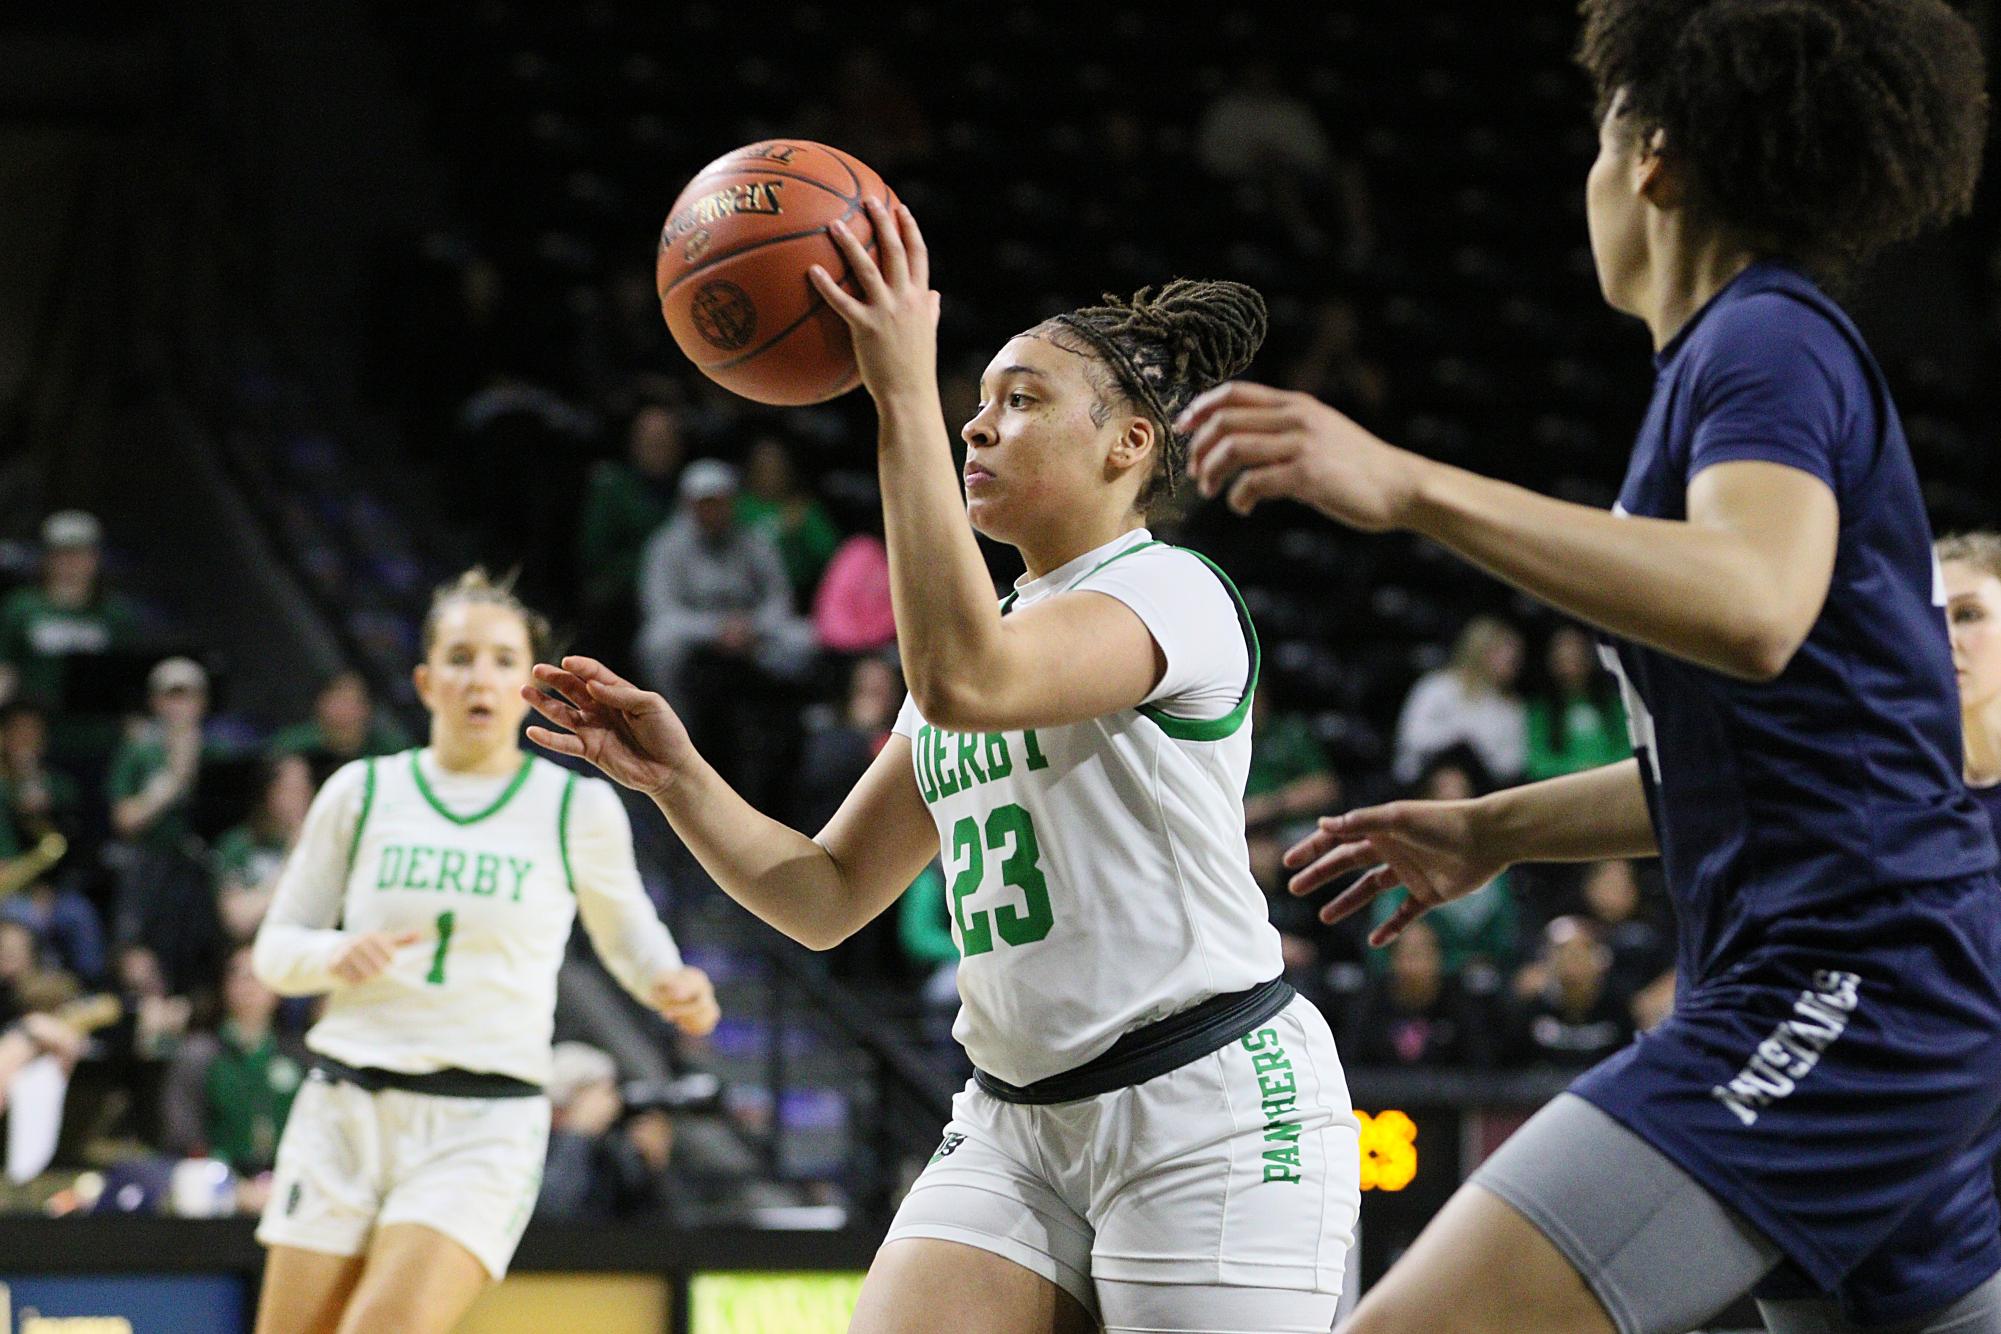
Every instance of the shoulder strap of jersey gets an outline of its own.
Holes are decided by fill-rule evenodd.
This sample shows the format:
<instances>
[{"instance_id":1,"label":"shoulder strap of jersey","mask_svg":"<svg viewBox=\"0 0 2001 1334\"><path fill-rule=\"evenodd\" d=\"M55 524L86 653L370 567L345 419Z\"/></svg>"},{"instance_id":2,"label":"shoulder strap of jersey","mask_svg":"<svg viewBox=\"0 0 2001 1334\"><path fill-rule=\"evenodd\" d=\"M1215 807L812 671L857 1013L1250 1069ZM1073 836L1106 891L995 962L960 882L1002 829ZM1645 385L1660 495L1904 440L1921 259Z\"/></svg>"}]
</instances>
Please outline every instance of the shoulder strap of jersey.
<instances>
[{"instance_id":1,"label":"shoulder strap of jersey","mask_svg":"<svg viewBox=\"0 0 2001 1334\"><path fill-rule=\"evenodd\" d=\"M375 757L368 757L363 761L365 766L361 806L351 838L347 858L348 868L351 874L359 849L364 828L372 808L376 785Z\"/></svg>"},{"instance_id":2,"label":"shoulder strap of jersey","mask_svg":"<svg viewBox=\"0 0 2001 1334\"><path fill-rule=\"evenodd\" d=\"M1197 558L1215 574L1231 597L1247 647L1248 670L1240 701L1230 713L1214 719L1189 719L1170 714L1155 706L1142 704L1136 711L1153 722L1171 738L1184 741L1210 742L1222 740L1234 734L1249 716L1261 668L1261 647L1246 603L1231 579L1216 563L1202 553L1185 548L1175 548Z\"/></svg>"},{"instance_id":3,"label":"shoulder strap of jersey","mask_svg":"<svg viewBox=\"0 0 2001 1334\"><path fill-rule=\"evenodd\" d=\"M574 897L576 893L573 867L569 853L568 822L572 799L578 780L578 773L574 770L566 770L566 777L558 808L558 844L567 887Z\"/></svg>"}]
</instances>

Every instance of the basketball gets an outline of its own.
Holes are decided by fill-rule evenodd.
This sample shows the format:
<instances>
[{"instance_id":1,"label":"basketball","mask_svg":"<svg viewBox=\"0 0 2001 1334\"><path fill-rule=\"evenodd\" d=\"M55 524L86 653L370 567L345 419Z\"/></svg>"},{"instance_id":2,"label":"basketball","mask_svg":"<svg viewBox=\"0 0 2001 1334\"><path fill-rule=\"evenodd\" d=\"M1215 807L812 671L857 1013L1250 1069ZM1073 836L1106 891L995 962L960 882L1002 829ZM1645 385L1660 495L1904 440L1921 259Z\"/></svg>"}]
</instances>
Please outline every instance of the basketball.
<instances>
[{"instance_id":1,"label":"basketball","mask_svg":"<svg viewBox=\"0 0 2001 1334\"><path fill-rule=\"evenodd\" d=\"M827 227L841 220L873 254L876 240L864 204L869 198L894 203L896 198L878 174L847 152L805 140L772 140L752 144L719 157L697 174L676 198L662 230L655 274L665 322L679 347L708 378L746 398L769 405L791 406L822 402L855 387L858 373L847 326L812 287L806 271L819 263L851 292L859 291Z\"/></svg>"}]
</instances>

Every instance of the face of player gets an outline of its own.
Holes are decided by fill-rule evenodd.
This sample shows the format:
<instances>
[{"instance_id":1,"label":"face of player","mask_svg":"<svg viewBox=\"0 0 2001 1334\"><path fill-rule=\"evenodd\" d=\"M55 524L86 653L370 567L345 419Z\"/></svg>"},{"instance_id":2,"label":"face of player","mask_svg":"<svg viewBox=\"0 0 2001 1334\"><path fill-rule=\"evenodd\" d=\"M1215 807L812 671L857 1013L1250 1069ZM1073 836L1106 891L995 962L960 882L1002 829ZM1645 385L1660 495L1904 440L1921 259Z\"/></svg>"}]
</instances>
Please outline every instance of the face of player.
<instances>
[{"instance_id":1,"label":"face of player","mask_svg":"<svg viewBox=\"0 0 2001 1334\"><path fill-rule=\"evenodd\" d=\"M1640 140L1623 118L1625 95L1620 93L1599 128L1599 152L1587 178L1587 220L1590 242L1601 292L1610 306L1625 313L1639 315L1648 259L1646 216L1648 206L1640 191L1643 167Z\"/></svg>"},{"instance_id":2,"label":"face of player","mask_svg":"<svg viewBox=\"0 0 2001 1334\"><path fill-rule=\"evenodd\" d=\"M435 639L425 661L414 670L417 692L432 717L434 743L476 753L515 745L528 707L519 692L530 683L533 661L529 631L520 614L492 603L460 601L447 604L438 619Z\"/></svg>"},{"instance_id":3,"label":"face of player","mask_svg":"<svg viewBox=\"0 0 2001 1334\"><path fill-rule=\"evenodd\" d=\"M1099 399L1087 373L1092 363L1033 331L1013 338L992 360L981 377L979 409L960 431L968 446L963 475L968 516L977 532L1017 546L1043 532L1053 518L1119 505L1130 513L1141 481L1140 470L1151 466L1152 446L1136 452L1128 436L1132 416L1114 411L1102 423L1092 416Z\"/></svg>"},{"instance_id":4,"label":"face of player","mask_svg":"<svg viewBox=\"0 0 2001 1334\"><path fill-rule=\"evenodd\" d=\"M1942 565L1952 650L1964 715L1983 713L2001 701L2001 579L1966 562L1956 561Z\"/></svg>"}]
</instances>

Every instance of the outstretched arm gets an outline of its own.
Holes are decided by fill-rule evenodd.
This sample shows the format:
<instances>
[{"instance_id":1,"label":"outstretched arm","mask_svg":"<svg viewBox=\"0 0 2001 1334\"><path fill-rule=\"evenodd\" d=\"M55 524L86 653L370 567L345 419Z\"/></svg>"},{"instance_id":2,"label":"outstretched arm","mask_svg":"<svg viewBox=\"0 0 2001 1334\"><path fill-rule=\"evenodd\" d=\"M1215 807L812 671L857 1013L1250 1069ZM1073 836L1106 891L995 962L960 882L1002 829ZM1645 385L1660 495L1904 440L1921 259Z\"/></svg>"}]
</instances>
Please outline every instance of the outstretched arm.
<instances>
[{"instance_id":1,"label":"outstretched arm","mask_svg":"<svg viewBox=\"0 0 2001 1334\"><path fill-rule=\"evenodd\" d=\"M918 793L908 740L894 735L816 840L756 811L695 751L680 720L659 695L638 688L593 659L572 656L559 666L537 665L534 676L557 695L526 688L523 695L546 719L567 731L531 726L527 738L546 749L587 760L614 780L649 797L717 884L747 909L785 934L815 949L830 949L889 906L938 850L935 829Z\"/></svg>"},{"instance_id":2,"label":"outstretched arm","mask_svg":"<svg viewBox=\"0 0 2001 1334\"><path fill-rule=\"evenodd\" d=\"M1517 587L1597 627L1738 678L1768 680L1783 670L1817 619L1831 579L1838 523L1835 494L1814 474L1782 464L1755 460L1726 461L1698 472L1688 485L1686 521L1631 518L1550 497L1398 450L1308 395L1238 381L1209 392L1190 405L1179 426L1192 431L1190 469L1205 495L1225 494L1242 514L1269 498L1291 497L1365 532L1403 528L1430 538Z\"/></svg>"},{"instance_id":3,"label":"outstretched arm","mask_svg":"<svg viewBox=\"0 0 2001 1334\"><path fill-rule=\"evenodd\" d=\"M1364 874L1320 909L1321 920L1331 923L1347 917L1398 885L1409 889L1409 897L1371 936L1372 945L1385 945L1425 911L1483 888L1511 865L1530 861L1565 862L1654 855L1659 848L1635 759L1463 801L1401 801L1320 819L1318 829L1286 851L1285 865L1295 871L1288 885L1294 895L1310 894L1340 875L1367 868Z\"/></svg>"}]
</instances>

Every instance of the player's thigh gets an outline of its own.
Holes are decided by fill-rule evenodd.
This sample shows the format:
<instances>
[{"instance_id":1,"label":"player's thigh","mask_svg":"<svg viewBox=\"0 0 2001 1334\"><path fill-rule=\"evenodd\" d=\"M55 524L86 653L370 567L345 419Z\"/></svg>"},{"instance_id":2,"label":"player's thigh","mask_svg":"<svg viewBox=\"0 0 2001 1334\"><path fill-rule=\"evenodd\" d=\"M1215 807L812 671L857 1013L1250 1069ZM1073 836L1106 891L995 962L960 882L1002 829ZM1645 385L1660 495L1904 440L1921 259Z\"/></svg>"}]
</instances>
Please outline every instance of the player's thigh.
<instances>
[{"instance_id":1,"label":"player's thigh","mask_svg":"<svg viewBox=\"0 0 2001 1334\"><path fill-rule=\"evenodd\" d=\"M1097 1282L1105 1334L1326 1334L1331 1329L1339 1303L1339 1294L1320 1290L1263 1288L1223 1285L1132 1283L1101 1279Z\"/></svg>"},{"instance_id":2,"label":"player's thigh","mask_svg":"<svg viewBox=\"0 0 2001 1334\"><path fill-rule=\"evenodd\" d=\"M956 1334L1090 1334L1098 1327L1081 1304L1054 1282L994 1252L951 1241L916 1237L887 1241L878 1252L866 1278L849 1328L851 1334L932 1334L947 1326Z\"/></svg>"},{"instance_id":3,"label":"player's thigh","mask_svg":"<svg viewBox=\"0 0 2001 1334\"><path fill-rule=\"evenodd\" d=\"M1537 1228L1509 1205L1479 1186L1460 1188L1380 1281L1368 1291L1341 1334L1514 1334L1525 1329L1550 1334L1614 1334L1615 1325L1576 1269Z\"/></svg>"},{"instance_id":4,"label":"player's thigh","mask_svg":"<svg viewBox=\"0 0 2001 1334\"><path fill-rule=\"evenodd\" d=\"M256 1334L333 1334L339 1327L341 1316L362 1272L365 1258L361 1255L336 1255L276 1244L267 1250L255 1325Z\"/></svg>"},{"instance_id":5,"label":"player's thigh","mask_svg":"<svg viewBox=\"0 0 2001 1334\"><path fill-rule=\"evenodd\" d=\"M401 1222L380 1227L372 1240L361 1276L338 1329L339 1334L358 1334L394 1330L401 1334L441 1334L454 1328L492 1277L484 1263L462 1244L426 1225Z\"/></svg>"},{"instance_id":6,"label":"player's thigh","mask_svg":"<svg viewBox=\"0 0 2001 1334\"><path fill-rule=\"evenodd\" d=\"M1676 1334L1697 1327L1753 1288L1781 1259L1778 1248L1641 1137L1583 1099L1565 1093L1535 1115L1450 1201L1359 1307L1349 1328L1357 1334L1399 1334L1403 1331L1479 1334L1532 1328L1560 1334Z\"/></svg>"}]
</instances>

